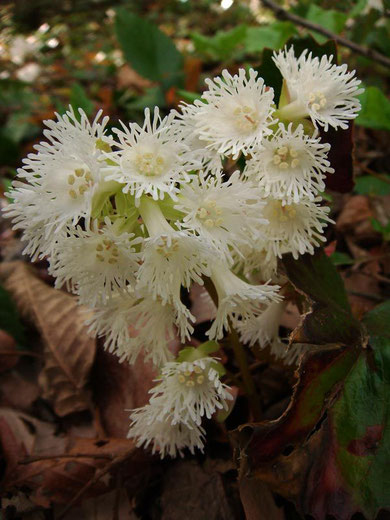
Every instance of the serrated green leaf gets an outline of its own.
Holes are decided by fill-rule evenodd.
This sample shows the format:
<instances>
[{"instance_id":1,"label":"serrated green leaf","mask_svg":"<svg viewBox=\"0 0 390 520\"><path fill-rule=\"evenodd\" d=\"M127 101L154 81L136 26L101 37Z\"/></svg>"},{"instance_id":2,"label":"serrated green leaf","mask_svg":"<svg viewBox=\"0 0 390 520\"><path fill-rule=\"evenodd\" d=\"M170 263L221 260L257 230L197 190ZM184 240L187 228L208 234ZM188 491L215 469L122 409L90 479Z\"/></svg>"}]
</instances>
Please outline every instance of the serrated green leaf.
<instances>
[{"instance_id":1,"label":"serrated green leaf","mask_svg":"<svg viewBox=\"0 0 390 520\"><path fill-rule=\"evenodd\" d=\"M390 102L383 92L376 87L370 86L365 88L365 90L359 97L362 107L358 116L355 120L355 124L369 128L386 130L390 131Z\"/></svg>"},{"instance_id":2,"label":"serrated green leaf","mask_svg":"<svg viewBox=\"0 0 390 520\"><path fill-rule=\"evenodd\" d=\"M145 18L136 15L123 8L116 9L115 25L115 29L118 40L126 59L135 70L144 77L164 84L166 88L172 85L180 85L182 81L183 65L183 57L176 47L172 40L167 36L155 25Z\"/></svg>"}]
</instances>

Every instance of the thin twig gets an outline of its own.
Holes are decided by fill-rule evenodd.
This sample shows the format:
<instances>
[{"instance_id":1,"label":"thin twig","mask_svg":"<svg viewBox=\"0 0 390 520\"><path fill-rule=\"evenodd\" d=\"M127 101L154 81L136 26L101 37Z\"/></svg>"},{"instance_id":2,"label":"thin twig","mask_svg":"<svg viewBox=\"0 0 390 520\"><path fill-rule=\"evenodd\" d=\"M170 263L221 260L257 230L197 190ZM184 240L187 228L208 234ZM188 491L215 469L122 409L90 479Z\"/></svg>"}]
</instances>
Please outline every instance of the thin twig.
<instances>
[{"instance_id":1,"label":"thin twig","mask_svg":"<svg viewBox=\"0 0 390 520\"><path fill-rule=\"evenodd\" d=\"M390 59L384 55L372 49L360 45L325 28L319 25L294 14L286 10L272 0L261 0L264 6L272 10L277 18L288 20L298 25L321 34L326 37L334 40L339 44L354 51L354 52L379 63L384 66L390 68Z\"/></svg>"},{"instance_id":2,"label":"thin twig","mask_svg":"<svg viewBox=\"0 0 390 520\"><path fill-rule=\"evenodd\" d=\"M134 453L134 448L131 448L131 450L127 451L123 454L118 456L104 467L97 471L96 472L93 478L90 479L79 491L70 501L63 511L58 517L57 520L62 520L73 506L76 504L81 497L83 495L95 484L106 474L110 471L116 466L122 463L130 457Z\"/></svg>"},{"instance_id":3,"label":"thin twig","mask_svg":"<svg viewBox=\"0 0 390 520\"><path fill-rule=\"evenodd\" d=\"M360 297L374 301L379 302L383 302L384 300L383 298L375 294L371 293L359 292L361 291L348 290L347 293L352 295Z\"/></svg>"},{"instance_id":4,"label":"thin twig","mask_svg":"<svg viewBox=\"0 0 390 520\"><path fill-rule=\"evenodd\" d=\"M28 464L43 460L64 459L80 458L103 459L108 459L113 460L114 456L110 454L79 453L75 454L61 454L45 455L31 456L24 459L19 462L19 464Z\"/></svg>"},{"instance_id":5,"label":"thin twig","mask_svg":"<svg viewBox=\"0 0 390 520\"><path fill-rule=\"evenodd\" d=\"M11 356L29 356L39 358L43 358L43 355L38 353L34 352L19 350L0 350L0 355Z\"/></svg>"}]
</instances>

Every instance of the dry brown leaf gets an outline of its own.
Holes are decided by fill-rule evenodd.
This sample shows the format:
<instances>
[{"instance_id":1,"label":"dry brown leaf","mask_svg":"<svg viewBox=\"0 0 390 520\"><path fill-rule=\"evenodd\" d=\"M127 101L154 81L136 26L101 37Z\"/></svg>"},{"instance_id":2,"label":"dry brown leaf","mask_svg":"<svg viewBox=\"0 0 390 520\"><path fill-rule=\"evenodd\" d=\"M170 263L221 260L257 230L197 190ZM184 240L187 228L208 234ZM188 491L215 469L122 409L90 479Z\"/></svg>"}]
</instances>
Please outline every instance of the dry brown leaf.
<instances>
[{"instance_id":1,"label":"dry brown leaf","mask_svg":"<svg viewBox=\"0 0 390 520\"><path fill-rule=\"evenodd\" d=\"M266 485L258 482L258 481L246 477L242 477L239 483L240 497L245 513L246 520L283 520L285 517L282 509L277 507L272 494Z\"/></svg>"},{"instance_id":2,"label":"dry brown leaf","mask_svg":"<svg viewBox=\"0 0 390 520\"><path fill-rule=\"evenodd\" d=\"M45 346L44 366L39 377L39 382L43 389L43 397L52 402L55 412L60 416L89 408L89 398L85 388L94 358L96 346L95 341L88 335L83 314L74 297L64 292L56 290L46 284L36 277L33 270L25 263L18 261L0 265L0 277L5 278L5 286L12 295L21 313L34 324L42 336Z\"/></svg>"}]
</instances>

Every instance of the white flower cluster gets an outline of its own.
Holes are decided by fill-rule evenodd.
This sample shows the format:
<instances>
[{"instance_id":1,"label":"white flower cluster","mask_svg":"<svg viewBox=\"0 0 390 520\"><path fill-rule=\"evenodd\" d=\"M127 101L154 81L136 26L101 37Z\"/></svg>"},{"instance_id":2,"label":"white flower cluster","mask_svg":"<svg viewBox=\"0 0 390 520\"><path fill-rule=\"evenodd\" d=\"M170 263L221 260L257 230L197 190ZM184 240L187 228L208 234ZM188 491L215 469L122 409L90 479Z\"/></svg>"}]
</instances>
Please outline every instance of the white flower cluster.
<instances>
[{"instance_id":1,"label":"white flower cluster","mask_svg":"<svg viewBox=\"0 0 390 520\"><path fill-rule=\"evenodd\" d=\"M246 343L270 342L274 327L267 323L267 331L263 331L268 316L280 316L279 286L270 283L276 272L277 258L289 252L295 257L310 252L324 240L323 231L329 221L327 207L320 204L325 175L333 172L327 157L330 146L320 140L316 127L345 127L358 113L359 81L344 66L333 65L331 57L315 58L305 52L296 59L293 47L275 55L274 60L285 80L280 105L275 106L274 93L252 69L232 75L224 69L221 77L207 80L208 87L199 100L161 118L157 107L152 113L146 108L144 124L131 123L107 132L108 119L99 112L91 124L81 109L77 114L72 109L46 124L45 141L36 146L36 153L27 155L11 194L13 201L6 210L27 243L25 250L34 259L47 257L58 289L65 284L94 314L89 323L91 332L105 337L105 348L132 364L140 353L160 368L161 378L148 405L132 414L131 436L172 456L186 447L202 447L201 418L226 405L229 395L208 358L179 366L167 345L177 336L184 344L192 335L194 318L182 299L185 290L209 277L219 299L215 319L207 333L211 341L220 338L235 325ZM223 167L227 158L232 162L242 156L246 166L228 176ZM259 274L260 286L248 281L252 272Z\"/></svg>"}]
</instances>

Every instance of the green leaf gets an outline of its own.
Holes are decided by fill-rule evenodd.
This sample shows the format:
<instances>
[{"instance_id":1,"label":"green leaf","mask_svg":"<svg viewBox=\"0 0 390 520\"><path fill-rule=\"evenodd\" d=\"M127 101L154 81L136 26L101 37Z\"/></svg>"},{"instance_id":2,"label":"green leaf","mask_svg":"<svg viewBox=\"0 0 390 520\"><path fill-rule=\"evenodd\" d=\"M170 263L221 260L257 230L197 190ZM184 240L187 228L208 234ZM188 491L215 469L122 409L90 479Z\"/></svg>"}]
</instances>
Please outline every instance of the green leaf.
<instances>
[{"instance_id":1,"label":"green leaf","mask_svg":"<svg viewBox=\"0 0 390 520\"><path fill-rule=\"evenodd\" d=\"M377 306L371 311L364 316L363 322L371 336L382 336L390 338L390 329L389 325L390 321L390 300L389 300Z\"/></svg>"},{"instance_id":2,"label":"green leaf","mask_svg":"<svg viewBox=\"0 0 390 520\"><path fill-rule=\"evenodd\" d=\"M137 16L123 8L116 9L115 26L116 35L123 51L126 59L135 70L144 77L154 81L163 83L166 88L173 85L180 85L182 79L183 67L183 58L171 39L167 36L155 25L145 18Z\"/></svg>"},{"instance_id":3,"label":"green leaf","mask_svg":"<svg viewBox=\"0 0 390 520\"><path fill-rule=\"evenodd\" d=\"M331 9L323 9L317 5L312 2L306 14L306 18L310 21L315 23L337 34L342 31L348 18L347 14ZM313 31L312 33L318 42L321 43L327 42L328 38L320 34Z\"/></svg>"},{"instance_id":4,"label":"green leaf","mask_svg":"<svg viewBox=\"0 0 390 520\"><path fill-rule=\"evenodd\" d=\"M390 183L386 183L385 181L371 175L365 176L359 176L355 181L355 192L362 195L381 196L390 195ZM390 175L384 175L382 176L390 181Z\"/></svg>"},{"instance_id":5,"label":"green leaf","mask_svg":"<svg viewBox=\"0 0 390 520\"><path fill-rule=\"evenodd\" d=\"M386 130L390 131L390 102L383 92L376 87L370 86L365 88L365 91L359 97L362 107L361 111L355 121L356 124L369 128Z\"/></svg>"},{"instance_id":6,"label":"green leaf","mask_svg":"<svg viewBox=\"0 0 390 520\"><path fill-rule=\"evenodd\" d=\"M354 261L348 254L340 252L335 251L330 257L330 259L335 266L342 265L353 265Z\"/></svg>"},{"instance_id":7,"label":"green leaf","mask_svg":"<svg viewBox=\"0 0 390 520\"><path fill-rule=\"evenodd\" d=\"M196 51L209 57L215 60L231 60L234 52L240 44L244 43L247 31L247 26L243 25L239 25L233 29L226 31L219 31L212 37L205 36L199 33L193 33L191 37L195 47Z\"/></svg>"},{"instance_id":8,"label":"green leaf","mask_svg":"<svg viewBox=\"0 0 390 520\"><path fill-rule=\"evenodd\" d=\"M10 296L8 292L0 285L0 329L2 329L8 333L16 340L18 344L22 345L26 345L26 339L23 326L20 320L18 312L16 306Z\"/></svg>"},{"instance_id":9,"label":"green leaf","mask_svg":"<svg viewBox=\"0 0 390 520\"><path fill-rule=\"evenodd\" d=\"M276 22L269 25L261 27L251 27L247 29L245 41L245 50L250 53L253 53L261 51L267 47L276 50L281 48L284 46L288 39L297 34L297 31L294 25L290 22Z\"/></svg>"},{"instance_id":10,"label":"green leaf","mask_svg":"<svg viewBox=\"0 0 390 520\"><path fill-rule=\"evenodd\" d=\"M312 312L305 316L300 331L299 341L318 344L331 343L340 343L352 345L360 343L362 334L359 322L353 317L343 282L334 265L322 249L317 249L313 255L307 254L301 255L298 259L294 259L291 254L283 255L283 263L288 277L297 290L307 295L311 302Z\"/></svg>"},{"instance_id":11,"label":"green leaf","mask_svg":"<svg viewBox=\"0 0 390 520\"><path fill-rule=\"evenodd\" d=\"M89 99L85 90L80 84L74 83L71 89L70 98L70 103L74 109L76 115L79 120L80 116L78 110L80 107L85 112L87 116L91 115L94 109L94 103Z\"/></svg>"},{"instance_id":12,"label":"green leaf","mask_svg":"<svg viewBox=\"0 0 390 520\"><path fill-rule=\"evenodd\" d=\"M334 428L335 444L335 460L355 504L357 509L362 511L367 518L374 519L379 510L390 506L390 474L389 470L390 456L390 337L377 336L371 336L370 341L374 353L370 358L361 355L345 382L342 394L330 413L330 421ZM390 313L386 312L388 323L390 318Z\"/></svg>"}]
</instances>

